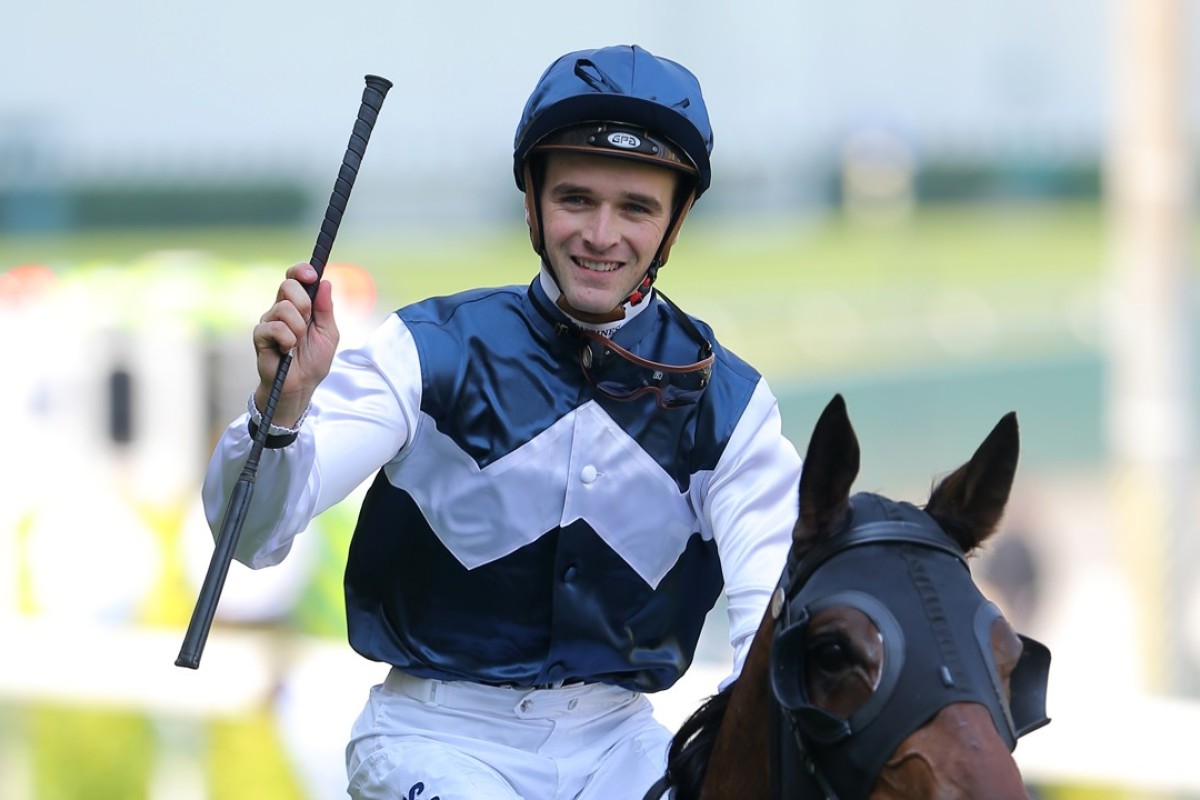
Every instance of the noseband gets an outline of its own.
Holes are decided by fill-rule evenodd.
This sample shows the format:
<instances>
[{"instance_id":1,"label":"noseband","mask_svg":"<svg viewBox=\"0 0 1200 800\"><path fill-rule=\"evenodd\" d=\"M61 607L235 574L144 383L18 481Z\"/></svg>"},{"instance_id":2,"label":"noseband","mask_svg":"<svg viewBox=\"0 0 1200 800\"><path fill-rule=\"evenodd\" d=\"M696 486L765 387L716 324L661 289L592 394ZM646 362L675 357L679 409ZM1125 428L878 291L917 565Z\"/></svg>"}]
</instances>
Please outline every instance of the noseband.
<instances>
[{"instance_id":1,"label":"noseband","mask_svg":"<svg viewBox=\"0 0 1200 800\"><path fill-rule=\"evenodd\" d=\"M1047 723L1045 700L1050 654L1044 645L1021 635L1024 650L1010 680L1011 702L1006 694L990 647L991 630L1001 611L981 594L971 577L964 552L928 514L914 506L867 493L854 494L844 528L798 560L790 556L772 600L770 611L775 620L770 669L772 692L772 784L775 798L822 798L826 800L866 800L885 762L904 740L949 704L974 701L988 708L998 732L1011 752L1019 737ZM883 648L883 667L872 697L845 719L813 704L806 693L805 641L809 622L820 610L847 605L864 613L880 631Z\"/></svg>"}]
</instances>

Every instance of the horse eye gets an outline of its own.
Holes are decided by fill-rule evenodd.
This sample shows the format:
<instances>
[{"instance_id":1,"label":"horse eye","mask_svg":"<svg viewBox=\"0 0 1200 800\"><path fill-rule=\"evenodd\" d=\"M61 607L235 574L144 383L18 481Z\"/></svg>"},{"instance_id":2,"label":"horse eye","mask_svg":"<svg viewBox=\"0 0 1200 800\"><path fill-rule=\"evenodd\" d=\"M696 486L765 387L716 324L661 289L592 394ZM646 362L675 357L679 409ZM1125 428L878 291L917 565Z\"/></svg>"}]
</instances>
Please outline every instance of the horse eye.
<instances>
[{"instance_id":1,"label":"horse eye","mask_svg":"<svg viewBox=\"0 0 1200 800\"><path fill-rule=\"evenodd\" d=\"M820 637L811 643L808 649L808 660L815 668L827 673L834 673L846 670L854 665L852 649L838 637Z\"/></svg>"}]
</instances>

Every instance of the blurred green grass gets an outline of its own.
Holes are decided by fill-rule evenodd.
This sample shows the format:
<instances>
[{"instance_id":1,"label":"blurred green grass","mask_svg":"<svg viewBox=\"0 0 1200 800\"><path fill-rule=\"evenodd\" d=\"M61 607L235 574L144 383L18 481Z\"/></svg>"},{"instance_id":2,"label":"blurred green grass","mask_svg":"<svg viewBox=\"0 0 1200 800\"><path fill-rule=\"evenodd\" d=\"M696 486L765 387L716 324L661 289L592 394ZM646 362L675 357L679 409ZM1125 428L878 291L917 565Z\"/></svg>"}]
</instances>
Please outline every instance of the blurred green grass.
<instances>
[{"instance_id":1,"label":"blurred green grass","mask_svg":"<svg viewBox=\"0 0 1200 800\"><path fill-rule=\"evenodd\" d=\"M688 311L713 324L721 340L773 378L905 366L933 359L1020 356L1032 350L1089 346L1106 246L1102 209L1092 204L925 208L901 221L871 222L834 215L732 220L697 214L688 222L658 285ZM377 283L379 314L414 300L472 287L528 282L537 265L520 224L505 230L419 231L408 229L390 233L343 226L331 260L362 265ZM199 251L232 263L276 264L281 271L310 255L316 229L194 229L141 231L97 231L61 236L7 236L0 240L0 270L24 263L41 263L62 271L79 264L132 262L154 251Z\"/></svg>"},{"instance_id":2,"label":"blurred green grass","mask_svg":"<svg viewBox=\"0 0 1200 800\"><path fill-rule=\"evenodd\" d=\"M927 208L893 222L856 221L839 215L778 217L762 221L709 217L697 212L685 227L665 277L687 267L689 287L675 287L677 293L764 293L801 288L847 288L920 282L1042 278L1048 273L1079 278L1092 277L1103 245L1102 210L1093 204L1034 204ZM521 280L528 275L533 258L524 229L517 225L502 232L483 228L454 232L405 229L395 233L358 230L347 224L334 247L332 259L359 263L372 271L384 296L407 299L468 287ZM9 233L0 239L0 269L34 261L57 267L99 260L130 260L157 250L202 250L220 258L293 263L309 256L316 232L297 228L195 228L150 230L96 230L49 235Z\"/></svg>"}]
</instances>

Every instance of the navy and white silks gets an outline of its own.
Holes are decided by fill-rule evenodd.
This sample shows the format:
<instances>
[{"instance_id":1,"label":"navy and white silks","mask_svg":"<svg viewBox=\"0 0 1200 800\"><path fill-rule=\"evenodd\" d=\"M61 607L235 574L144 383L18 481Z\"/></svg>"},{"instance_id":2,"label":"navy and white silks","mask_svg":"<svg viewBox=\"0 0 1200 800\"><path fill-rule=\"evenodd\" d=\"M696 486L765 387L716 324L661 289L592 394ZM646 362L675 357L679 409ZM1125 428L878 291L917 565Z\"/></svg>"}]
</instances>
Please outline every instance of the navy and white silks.
<instances>
[{"instance_id":1,"label":"navy and white silks","mask_svg":"<svg viewBox=\"0 0 1200 800\"><path fill-rule=\"evenodd\" d=\"M553 304L543 274L530 285L478 290L417 303L390 315L361 348L340 351L294 444L264 452L254 494L235 557L255 569L280 562L309 521L372 477L348 556L346 590L349 638L357 652L421 678L525 686L597 681L647 693L671 686L690 665L705 616L725 586L737 673L783 565L798 507L799 455L782 434L777 401L758 372L714 341L716 359L710 384L698 403L665 411L648 395L624 403L595 392L578 365L579 342L546 318L566 320ZM675 365L694 361L696 345L660 298L652 295L612 338L644 359ZM202 497L213 529L251 446L244 414L225 431L209 466ZM711 342L711 329L694 321Z\"/></svg>"}]
</instances>

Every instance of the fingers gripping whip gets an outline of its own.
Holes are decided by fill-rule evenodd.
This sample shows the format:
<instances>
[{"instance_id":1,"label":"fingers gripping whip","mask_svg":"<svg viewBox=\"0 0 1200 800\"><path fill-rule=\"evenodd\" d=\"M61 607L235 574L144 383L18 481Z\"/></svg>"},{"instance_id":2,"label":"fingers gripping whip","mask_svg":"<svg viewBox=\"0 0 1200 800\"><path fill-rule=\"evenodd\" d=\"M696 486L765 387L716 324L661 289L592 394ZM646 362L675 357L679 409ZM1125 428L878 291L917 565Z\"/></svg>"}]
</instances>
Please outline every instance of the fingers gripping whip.
<instances>
[{"instance_id":1,"label":"fingers gripping whip","mask_svg":"<svg viewBox=\"0 0 1200 800\"><path fill-rule=\"evenodd\" d=\"M292 360L292 354L288 353L281 359L247 459L227 503L213 554L179 654L175 662L176 666L197 669L199 662L250 503L259 463L276 406ZM367 75L358 115L320 229L310 261L317 274L317 280L306 287L310 298L315 296L380 108L392 83L379 76Z\"/></svg>"}]
</instances>

